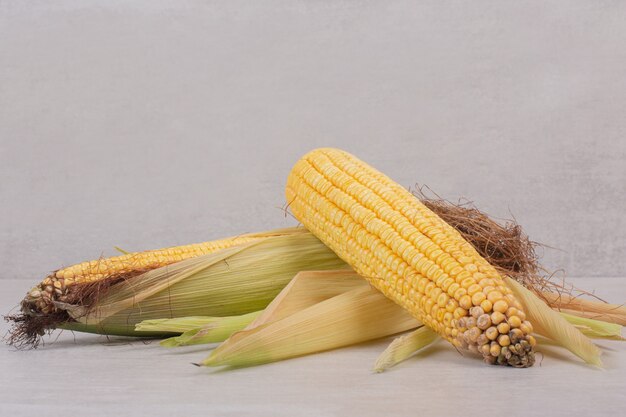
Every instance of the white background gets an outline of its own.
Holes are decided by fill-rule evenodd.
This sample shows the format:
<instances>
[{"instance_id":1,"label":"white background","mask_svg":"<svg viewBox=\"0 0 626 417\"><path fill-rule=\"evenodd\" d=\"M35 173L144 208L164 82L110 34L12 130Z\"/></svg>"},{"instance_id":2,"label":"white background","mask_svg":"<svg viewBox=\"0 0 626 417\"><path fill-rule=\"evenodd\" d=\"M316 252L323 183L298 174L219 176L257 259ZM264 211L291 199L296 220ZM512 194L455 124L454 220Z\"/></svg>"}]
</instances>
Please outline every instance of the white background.
<instances>
[{"instance_id":1,"label":"white background","mask_svg":"<svg viewBox=\"0 0 626 417\"><path fill-rule=\"evenodd\" d=\"M547 2L277 1L4 1L0 2L0 248L3 270L0 279L15 278L35 282L54 268L113 253L114 244L133 251L187 243L292 224L277 208L285 202L283 188L289 169L300 156L316 146L334 146L348 150L407 186L425 183L447 199L469 198L492 215L517 218L533 239L559 249L544 252L546 267L566 269L571 276L626 276L626 58L626 5L622 2Z\"/></svg>"}]
</instances>

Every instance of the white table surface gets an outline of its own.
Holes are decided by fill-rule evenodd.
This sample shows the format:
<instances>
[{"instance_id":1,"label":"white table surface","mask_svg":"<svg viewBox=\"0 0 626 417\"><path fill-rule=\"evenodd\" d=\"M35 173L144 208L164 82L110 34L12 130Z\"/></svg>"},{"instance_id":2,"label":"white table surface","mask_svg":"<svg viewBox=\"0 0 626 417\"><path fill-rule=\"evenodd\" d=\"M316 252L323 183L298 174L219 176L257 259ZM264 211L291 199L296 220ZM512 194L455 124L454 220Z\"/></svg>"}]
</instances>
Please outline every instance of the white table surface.
<instances>
[{"instance_id":1,"label":"white table surface","mask_svg":"<svg viewBox=\"0 0 626 417\"><path fill-rule=\"evenodd\" d=\"M439 342L419 355L383 374L371 372L372 363L389 341L384 340L263 366L223 372L191 366L209 352L206 347L192 347L179 350L164 350L155 342L65 332L47 339L46 345L35 350L19 351L3 344L0 350L0 416L167 416L343 416L347 415L468 416L620 416L624 409L624 392L626 388L626 343L603 341L605 370L587 367L565 351L554 347L540 347L545 358L529 369L516 369L484 365L480 360L464 358L444 342ZM626 300L626 278L594 278L571 281L617 303ZM6 280L0 296L0 305L5 313L19 301L29 284L22 280ZM4 335L8 327L4 322L1 329Z\"/></svg>"}]
</instances>

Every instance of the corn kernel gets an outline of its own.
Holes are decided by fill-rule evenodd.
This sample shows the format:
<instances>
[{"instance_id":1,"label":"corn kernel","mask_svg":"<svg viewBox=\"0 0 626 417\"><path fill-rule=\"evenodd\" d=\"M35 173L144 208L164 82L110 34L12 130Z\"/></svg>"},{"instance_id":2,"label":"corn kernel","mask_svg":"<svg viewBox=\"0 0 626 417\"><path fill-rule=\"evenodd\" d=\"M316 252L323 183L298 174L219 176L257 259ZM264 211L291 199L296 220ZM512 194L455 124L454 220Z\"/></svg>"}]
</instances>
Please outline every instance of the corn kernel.
<instances>
[{"instance_id":1,"label":"corn kernel","mask_svg":"<svg viewBox=\"0 0 626 417\"><path fill-rule=\"evenodd\" d=\"M505 322L501 322L497 327L498 331L502 334L506 334L509 332L510 328L509 324Z\"/></svg>"},{"instance_id":2,"label":"corn kernel","mask_svg":"<svg viewBox=\"0 0 626 417\"><path fill-rule=\"evenodd\" d=\"M458 307L458 302L452 298L449 298L446 304L446 310L449 312L453 313L456 308Z\"/></svg>"},{"instance_id":3,"label":"corn kernel","mask_svg":"<svg viewBox=\"0 0 626 417\"><path fill-rule=\"evenodd\" d=\"M471 328L465 332L467 342L476 343L478 338L481 334L481 332L477 327L473 327Z\"/></svg>"},{"instance_id":4,"label":"corn kernel","mask_svg":"<svg viewBox=\"0 0 626 417\"><path fill-rule=\"evenodd\" d=\"M447 303L449 298L447 294L443 293L442 293L438 296L437 303L441 308L445 307Z\"/></svg>"},{"instance_id":5,"label":"corn kernel","mask_svg":"<svg viewBox=\"0 0 626 417\"><path fill-rule=\"evenodd\" d=\"M506 301L500 299L493 303L493 310L500 313L505 313L508 308L508 305Z\"/></svg>"},{"instance_id":6,"label":"corn kernel","mask_svg":"<svg viewBox=\"0 0 626 417\"><path fill-rule=\"evenodd\" d=\"M508 322L511 327L516 328L520 327L521 323L522 323L518 316L512 316L507 319Z\"/></svg>"},{"instance_id":7,"label":"corn kernel","mask_svg":"<svg viewBox=\"0 0 626 417\"><path fill-rule=\"evenodd\" d=\"M454 282L448 287L447 292L449 295L454 297L454 296L456 292L460 287L460 285L455 282Z\"/></svg>"},{"instance_id":8,"label":"corn kernel","mask_svg":"<svg viewBox=\"0 0 626 417\"><path fill-rule=\"evenodd\" d=\"M448 277L446 277L441 286L441 288L445 291L447 291L451 286L454 282L454 281L452 278Z\"/></svg>"},{"instance_id":9,"label":"corn kernel","mask_svg":"<svg viewBox=\"0 0 626 417\"><path fill-rule=\"evenodd\" d=\"M495 290L487 293L487 299L491 302L495 304L498 300L502 299L503 297L502 293L499 291Z\"/></svg>"},{"instance_id":10,"label":"corn kernel","mask_svg":"<svg viewBox=\"0 0 626 417\"><path fill-rule=\"evenodd\" d=\"M482 330L485 330L491 326L491 319L489 315L487 314L482 314L477 320L477 327Z\"/></svg>"},{"instance_id":11,"label":"corn kernel","mask_svg":"<svg viewBox=\"0 0 626 417\"><path fill-rule=\"evenodd\" d=\"M485 299L480 304L481 308L487 313L490 313L492 310L492 304L490 301Z\"/></svg>"},{"instance_id":12,"label":"corn kernel","mask_svg":"<svg viewBox=\"0 0 626 417\"><path fill-rule=\"evenodd\" d=\"M484 278L479 281L479 285L484 288L483 289L489 286L493 286L494 285L494 281L492 279L486 278Z\"/></svg>"},{"instance_id":13,"label":"corn kernel","mask_svg":"<svg viewBox=\"0 0 626 417\"><path fill-rule=\"evenodd\" d=\"M505 313L505 314L507 317L516 316L518 315L518 309L514 307L509 307Z\"/></svg>"},{"instance_id":14,"label":"corn kernel","mask_svg":"<svg viewBox=\"0 0 626 417\"><path fill-rule=\"evenodd\" d=\"M487 301L486 298L485 294L481 291L480 292L476 292L471 296L472 298L472 304L475 305L482 305L480 304L484 301Z\"/></svg>"},{"instance_id":15,"label":"corn kernel","mask_svg":"<svg viewBox=\"0 0 626 417\"><path fill-rule=\"evenodd\" d=\"M463 295L459 300L459 304L461 308L463 308L467 310L472 307L472 302L470 296L466 295Z\"/></svg>"},{"instance_id":16,"label":"corn kernel","mask_svg":"<svg viewBox=\"0 0 626 417\"><path fill-rule=\"evenodd\" d=\"M472 296L480 292L482 293L482 289L479 285L474 283L475 284L470 285L467 290L468 291L468 295ZM474 304L478 304L480 303L476 303Z\"/></svg>"},{"instance_id":17,"label":"corn kernel","mask_svg":"<svg viewBox=\"0 0 626 417\"><path fill-rule=\"evenodd\" d=\"M505 334L501 334L498 338L498 344L504 347L505 346L509 346L510 344L510 340L509 336Z\"/></svg>"},{"instance_id":18,"label":"corn kernel","mask_svg":"<svg viewBox=\"0 0 626 417\"><path fill-rule=\"evenodd\" d=\"M460 317L462 318L455 319L456 323L455 326L460 329L466 329L467 327L467 317Z\"/></svg>"},{"instance_id":19,"label":"corn kernel","mask_svg":"<svg viewBox=\"0 0 626 417\"><path fill-rule=\"evenodd\" d=\"M529 334L533 333L533 329L532 324L528 321L522 321L524 322L520 325L520 329L523 333L527 334Z\"/></svg>"},{"instance_id":20,"label":"corn kernel","mask_svg":"<svg viewBox=\"0 0 626 417\"><path fill-rule=\"evenodd\" d=\"M476 307L471 307L469 310L470 315L476 319L481 316L484 312L482 309L482 308L475 306Z\"/></svg>"},{"instance_id":21,"label":"corn kernel","mask_svg":"<svg viewBox=\"0 0 626 417\"><path fill-rule=\"evenodd\" d=\"M461 287L466 289L467 291L474 283L475 285L475 280L472 278L465 278L461 283Z\"/></svg>"},{"instance_id":22,"label":"corn kernel","mask_svg":"<svg viewBox=\"0 0 626 417\"><path fill-rule=\"evenodd\" d=\"M497 325L504 321L506 317L505 317L503 313L496 311L494 311L491 315L491 319L493 324Z\"/></svg>"},{"instance_id":23,"label":"corn kernel","mask_svg":"<svg viewBox=\"0 0 626 417\"><path fill-rule=\"evenodd\" d=\"M458 300L466 294L466 290L463 288L459 288L455 291L454 296L454 298Z\"/></svg>"},{"instance_id":24,"label":"corn kernel","mask_svg":"<svg viewBox=\"0 0 626 417\"><path fill-rule=\"evenodd\" d=\"M454 318L458 319L463 317L466 316L467 316L468 312L467 310L460 307L457 307L454 311Z\"/></svg>"},{"instance_id":25,"label":"corn kernel","mask_svg":"<svg viewBox=\"0 0 626 417\"><path fill-rule=\"evenodd\" d=\"M499 356L501 351L501 347L498 343L494 342L492 342L490 346L490 354L495 357Z\"/></svg>"},{"instance_id":26,"label":"corn kernel","mask_svg":"<svg viewBox=\"0 0 626 417\"><path fill-rule=\"evenodd\" d=\"M519 329L518 328L514 328L509 332L509 336L512 344L516 344L517 343L524 337L524 333Z\"/></svg>"},{"instance_id":27,"label":"corn kernel","mask_svg":"<svg viewBox=\"0 0 626 417\"><path fill-rule=\"evenodd\" d=\"M494 326L492 326L485 330L485 334L489 340L495 340L499 335L499 333L496 327Z\"/></svg>"}]
</instances>

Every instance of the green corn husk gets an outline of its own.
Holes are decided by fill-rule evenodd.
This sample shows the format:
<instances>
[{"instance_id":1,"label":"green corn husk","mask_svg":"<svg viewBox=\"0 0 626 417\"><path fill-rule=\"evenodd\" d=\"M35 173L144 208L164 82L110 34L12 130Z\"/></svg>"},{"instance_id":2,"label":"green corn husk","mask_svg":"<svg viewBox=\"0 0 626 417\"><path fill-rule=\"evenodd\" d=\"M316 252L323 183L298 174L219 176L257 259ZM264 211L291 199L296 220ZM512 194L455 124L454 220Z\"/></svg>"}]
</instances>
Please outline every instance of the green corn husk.
<instances>
[{"instance_id":1,"label":"green corn husk","mask_svg":"<svg viewBox=\"0 0 626 417\"><path fill-rule=\"evenodd\" d=\"M206 316L190 316L188 317L180 317L168 319L157 319L145 320L139 323L135 327L136 331L150 332L152 331L169 332L182 334L188 331L197 330L205 326L214 324L223 319L227 319L231 317L242 317L240 316L214 317Z\"/></svg>"},{"instance_id":2,"label":"green corn husk","mask_svg":"<svg viewBox=\"0 0 626 417\"><path fill-rule=\"evenodd\" d=\"M232 335L234 332L242 330L260 316L262 310L238 316L218 317L191 317L160 320L149 320L139 323L136 327L136 331L182 331L181 335L163 340L159 344L164 347L174 347L222 342Z\"/></svg>"},{"instance_id":3,"label":"green corn husk","mask_svg":"<svg viewBox=\"0 0 626 417\"><path fill-rule=\"evenodd\" d=\"M309 232L302 228L291 228L286 234L227 249L153 270L111 287L90 306L72 305L61 306L73 320L58 326L67 329L106 334L140 336L170 335L180 331L166 330L136 330L135 325L145 320L195 316L209 316L214 317L237 316L264 309L295 275L302 270L320 270L348 268L346 264Z\"/></svg>"},{"instance_id":4,"label":"green corn husk","mask_svg":"<svg viewBox=\"0 0 626 417\"><path fill-rule=\"evenodd\" d=\"M564 318L571 324L572 324L588 337L600 339L625 340L622 336L622 332L623 326L614 323L610 323L598 320L576 316L565 312L560 312L560 315Z\"/></svg>"}]
</instances>

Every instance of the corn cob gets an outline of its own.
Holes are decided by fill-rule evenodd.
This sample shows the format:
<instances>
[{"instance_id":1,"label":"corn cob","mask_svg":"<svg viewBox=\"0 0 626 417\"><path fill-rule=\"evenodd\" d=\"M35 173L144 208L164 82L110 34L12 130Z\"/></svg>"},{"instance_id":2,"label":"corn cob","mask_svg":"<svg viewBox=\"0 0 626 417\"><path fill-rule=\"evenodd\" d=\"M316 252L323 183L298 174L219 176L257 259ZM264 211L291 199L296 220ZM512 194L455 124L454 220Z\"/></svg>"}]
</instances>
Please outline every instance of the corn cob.
<instances>
[{"instance_id":1,"label":"corn cob","mask_svg":"<svg viewBox=\"0 0 626 417\"><path fill-rule=\"evenodd\" d=\"M298 220L375 287L458 348L482 354L487 363L526 367L534 364L532 326L527 320L521 306L496 270L453 228L436 215L405 189L378 171L348 153L333 148L313 150L297 162L287 178L286 199L292 212Z\"/></svg>"},{"instance_id":2,"label":"corn cob","mask_svg":"<svg viewBox=\"0 0 626 417\"><path fill-rule=\"evenodd\" d=\"M55 303L68 301L68 294L72 293L72 288L78 285L94 284L117 281L129 278L150 270L169 265L187 259L215 252L224 249L260 240L272 236L290 233L292 232L288 229L274 231L270 233L258 233L241 235L213 241L126 254L119 256L88 261L57 270L43 280L35 287L31 289L22 303L22 308L25 312L34 311L45 314L53 313L57 309Z\"/></svg>"},{"instance_id":3,"label":"corn cob","mask_svg":"<svg viewBox=\"0 0 626 417\"><path fill-rule=\"evenodd\" d=\"M162 336L164 332L135 332L135 324L144 320L193 316L236 316L263 309L299 271L348 268L346 264L312 234L301 226L247 235L255 240L146 271L132 270L124 275L114 272L86 283L76 281L51 294L42 289L41 284L30 292L21 302L21 313L6 318L14 323L7 342L18 346L37 346L42 335L56 328L104 334L144 336ZM37 298L31 295L36 291Z\"/></svg>"}]
</instances>

